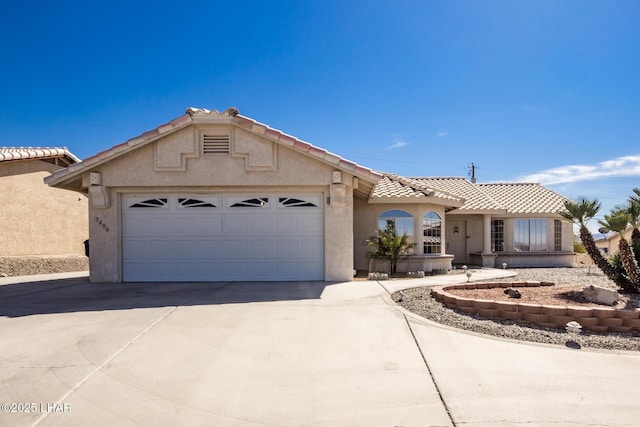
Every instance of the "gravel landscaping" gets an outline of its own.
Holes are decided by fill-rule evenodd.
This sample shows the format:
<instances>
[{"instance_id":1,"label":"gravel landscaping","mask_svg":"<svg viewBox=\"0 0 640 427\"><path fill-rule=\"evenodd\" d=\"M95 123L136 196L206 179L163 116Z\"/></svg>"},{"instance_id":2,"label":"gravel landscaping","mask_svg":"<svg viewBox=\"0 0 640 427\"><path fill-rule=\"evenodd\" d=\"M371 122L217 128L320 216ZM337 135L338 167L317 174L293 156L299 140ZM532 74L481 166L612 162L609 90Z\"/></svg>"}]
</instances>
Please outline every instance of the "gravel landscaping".
<instances>
[{"instance_id":1,"label":"gravel landscaping","mask_svg":"<svg viewBox=\"0 0 640 427\"><path fill-rule=\"evenodd\" d=\"M17 276L81 271L87 271L89 267L88 257L82 256L69 256L65 257L45 256L18 256L14 257L0 257L0 277Z\"/></svg>"},{"instance_id":2,"label":"gravel landscaping","mask_svg":"<svg viewBox=\"0 0 640 427\"><path fill-rule=\"evenodd\" d=\"M573 348L598 348L602 349L640 351L640 338L637 333L631 334L600 334L584 332L577 337L571 336L563 330L542 328L538 326L520 322L487 320L476 315L469 315L450 310L430 296L430 287L420 287L394 293L392 297L402 307L423 317L445 325L478 333L509 339L567 346ZM577 267L575 268L556 268L512 269L519 274L512 278L491 280L489 282L540 281L554 282L559 291L575 290L577 286L584 287L590 285L600 286L616 289L615 284L608 279L595 267ZM628 309L640 306L640 298L636 296L621 295L622 301L620 306L624 305ZM560 302L550 302L556 296L540 295L542 304L553 304L560 305ZM581 305L585 302L577 299L573 301L565 301L563 305Z\"/></svg>"}]
</instances>

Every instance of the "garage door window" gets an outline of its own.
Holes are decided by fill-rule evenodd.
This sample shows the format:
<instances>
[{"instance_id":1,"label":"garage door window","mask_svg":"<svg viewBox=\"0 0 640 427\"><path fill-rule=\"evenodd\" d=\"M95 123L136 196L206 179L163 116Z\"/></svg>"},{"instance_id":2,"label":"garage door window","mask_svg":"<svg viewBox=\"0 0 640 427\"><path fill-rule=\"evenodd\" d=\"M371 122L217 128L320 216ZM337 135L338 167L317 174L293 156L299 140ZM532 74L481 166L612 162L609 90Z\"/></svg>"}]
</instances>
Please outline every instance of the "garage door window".
<instances>
[{"instance_id":1,"label":"garage door window","mask_svg":"<svg viewBox=\"0 0 640 427\"><path fill-rule=\"evenodd\" d=\"M214 204L204 201L196 199L190 198L179 198L178 201L180 206L184 208L213 208L217 207Z\"/></svg>"},{"instance_id":2,"label":"garage door window","mask_svg":"<svg viewBox=\"0 0 640 427\"><path fill-rule=\"evenodd\" d=\"M295 198L279 198L279 202L282 207L317 207L317 205L311 202Z\"/></svg>"},{"instance_id":3,"label":"garage door window","mask_svg":"<svg viewBox=\"0 0 640 427\"><path fill-rule=\"evenodd\" d=\"M239 207L252 207L259 208L268 207L269 199L270 198L250 198L252 199L248 199L238 202L237 202L231 205L232 208Z\"/></svg>"},{"instance_id":4,"label":"garage door window","mask_svg":"<svg viewBox=\"0 0 640 427\"><path fill-rule=\"evenodd\" d=\"M132 204L129 208L161 208L168 207L168 198L155 198L153 199L149 199Z\"/></svg>"}]
</instances>

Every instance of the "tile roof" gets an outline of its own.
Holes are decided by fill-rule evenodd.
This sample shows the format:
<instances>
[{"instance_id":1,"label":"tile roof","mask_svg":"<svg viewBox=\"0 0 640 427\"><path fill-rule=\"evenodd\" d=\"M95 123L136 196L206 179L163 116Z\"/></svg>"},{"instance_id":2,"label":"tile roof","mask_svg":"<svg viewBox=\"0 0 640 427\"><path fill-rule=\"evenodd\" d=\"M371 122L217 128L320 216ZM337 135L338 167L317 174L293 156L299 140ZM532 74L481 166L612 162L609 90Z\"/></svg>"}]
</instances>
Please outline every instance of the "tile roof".
<instances>
[{"instance_id":1,"label":"tile roof","mask_svg":"<svg viewBox=\"0 0 640 427\"><path fill-rule=\"evenodd\" d=\"M465 204L456 211L463 212L470 211L480 211L498 213L504 213L507 209L502 205L491 197L477 185L472 183L465 178L459 177L418 177L411 179L422 184L438 188L453 194L457 195L465 200Z\"/></svg>"},{"instance_id":2,"label":"tile roof","mask_svg":"<svg viewBox=\"0 0 640 427\"><path fill-rule=\"evenodd\" d=\"M457 208L456 212L492 213L518 213L527 214L556 213L562 208L566 198L538 184L520 183L492 184L473 184L465 178L455 177L427 177L407 178L392 174L384 174L350 161L316 146L239 114L235 107L222 112L188 107L184 115L91 157L81 162L64 148L0 148L0 161L30 158L48 158L66 156L70 159L68 167L55 172L44 180L50 185L69 186L88 170L191 124L231 124L348 172L369 182L358 191L366 190L371 202L431 202Z\"/></svg>"},{"instance_id":3,"label":"tile roof","mask_svg":"<svg viewBox=\"0 0 640 427\"><path fill-rule=\"evenodd\" d=\"M51 159L60 158L64 159L65 165L73 164L81 161L78 158L65 148L37 147L0 147L0 162L5 161L35 159Z\"/></svg>"},{"instance_id":4,"label":"tile roof","mask_svg":"<svg viewBox=\"0 0 640 427\"><path fill-rule=\"evenodd\" d=\"M556 193L537 183L497 183L493 184L477 184L477 186L507 209L508 213L533 214L545 214L556 213L562 209L567 198Z\"/></svg>"},{"instance_id":5,"label":"tile roof","mask_svg":"<svg viewBox=\"0 0 640 427\"><path fill-rule=\"evenodd\" d=\"M430 186L426 183L392 174L384 174L383 178L376 184L370 196L371 201L383 200L392 201L398 202L398 198L405 199L402 201L411 202L437 202L440 204L446 204L455 207L462 206L464 199L459 196L435 187Z\"/></svg>"},{"instance_id":6,"label":"tile roof","mask_svg":"<svg viewBox=\"0 0 640 427\"><path fill-rule=\"evenodd\" d=\"M371 198L386 199L390 202L397 202L399 197L408 201L435 201L426 199L430 197L435 197L441 200L464 201L464 204L451 204L459 207L453 212L460 213L529 214L549 214L556 213L563 208L566 198L536 183L517 183L475 184L462 177L419 177L405 178L390 174L386 174L374 189Z\"/></svg>"},{"instance_id":7,"label":"tile roof","mask_svg":"<svg viewBox=\"0 0 640 427\"><path fill-rule=\"evenodd\" d=\"M61 185L77 177L91 168L104 163L177 130L181 129L191 124L208 123L232 124L294 150L305 154L374 183L382 178L382 174L369 168L360 165L280 131L245 116L241 116L235 108L230 108L222 112L211 110L189 107L184 115L129 140L97 154L67 168L57 171L44 180L50 185Z\"/></svg>"}]
</instances>

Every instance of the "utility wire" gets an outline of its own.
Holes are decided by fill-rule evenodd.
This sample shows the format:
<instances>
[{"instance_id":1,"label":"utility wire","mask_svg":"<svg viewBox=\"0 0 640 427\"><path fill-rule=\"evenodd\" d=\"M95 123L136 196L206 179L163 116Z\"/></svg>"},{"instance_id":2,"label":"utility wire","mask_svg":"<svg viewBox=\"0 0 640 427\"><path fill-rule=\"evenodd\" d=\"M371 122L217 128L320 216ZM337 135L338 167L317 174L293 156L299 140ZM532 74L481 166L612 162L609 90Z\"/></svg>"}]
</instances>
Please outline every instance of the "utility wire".
<instances>
[{"instance_id":1,"label":"utility wire","mask_svg":"<svg viewBox=\"0 0 640 427\"><path fill-rule=\"evenodd\" d=\"M142 131L139 130L115 126L74 120L67 119L35 114L29 113L17 113L11 112L4 110L0 110L0 115L21 118L34 118L43 119L73 124L92 127L96 127L119 130L134 132L140 133Z\"/></svg>"}]
</instances>

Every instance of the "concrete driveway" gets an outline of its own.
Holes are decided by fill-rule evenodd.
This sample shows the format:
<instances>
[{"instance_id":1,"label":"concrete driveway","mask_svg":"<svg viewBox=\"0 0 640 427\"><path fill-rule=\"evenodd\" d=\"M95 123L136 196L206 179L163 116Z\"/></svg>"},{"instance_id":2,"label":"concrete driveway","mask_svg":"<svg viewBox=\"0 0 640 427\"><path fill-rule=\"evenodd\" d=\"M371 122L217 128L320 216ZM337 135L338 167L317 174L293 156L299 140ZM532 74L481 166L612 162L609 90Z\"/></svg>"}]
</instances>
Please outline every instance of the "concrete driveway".
<instances>
[{"instance_id":1,"label":"concrete driveway","mask_svg":"<svg viewBox=\"0 0 640 427\"><path fill-rule=\"evenodd\" d=\"M88 284L86 278L61 276L0 280L0 384L0 425L83 426L178 426L207 425L238 426L299 426L303 425L422 426L540 424L569 425L637 425L640 355L633 353L620 354L506 342L441 327L404 311L392 303L387 293L395 288L463 279L450 277L387 282L317 283ZM486 275L505 273L488 269Z\"/></svg>"}]
</instances>

